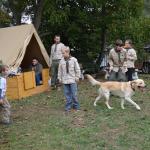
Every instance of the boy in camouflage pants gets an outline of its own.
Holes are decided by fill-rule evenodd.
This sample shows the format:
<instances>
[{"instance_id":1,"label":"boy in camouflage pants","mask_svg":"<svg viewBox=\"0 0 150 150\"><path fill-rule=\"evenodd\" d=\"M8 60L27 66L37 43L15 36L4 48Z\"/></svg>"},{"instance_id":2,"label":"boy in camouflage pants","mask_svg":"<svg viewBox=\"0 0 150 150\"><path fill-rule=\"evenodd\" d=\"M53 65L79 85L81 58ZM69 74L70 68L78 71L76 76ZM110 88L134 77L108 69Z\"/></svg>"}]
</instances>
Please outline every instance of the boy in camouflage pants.
<instances>
[{"instance_id":1,"label":"boy in camouflage pants","mask_svg":"<svg viewBox=\"0 0 150 150\"><path fill-rule=\"evenodd\" d=\"M10 105L8 101L7 102L6 93L6 80L5 76L7 75L7 70L8 72L7 66L5 66L1 64L0 65L0 123L4 124L8 124L12 123L10 121L10 113L11 115L10 110Z\"/></svg>"}]
</instances>

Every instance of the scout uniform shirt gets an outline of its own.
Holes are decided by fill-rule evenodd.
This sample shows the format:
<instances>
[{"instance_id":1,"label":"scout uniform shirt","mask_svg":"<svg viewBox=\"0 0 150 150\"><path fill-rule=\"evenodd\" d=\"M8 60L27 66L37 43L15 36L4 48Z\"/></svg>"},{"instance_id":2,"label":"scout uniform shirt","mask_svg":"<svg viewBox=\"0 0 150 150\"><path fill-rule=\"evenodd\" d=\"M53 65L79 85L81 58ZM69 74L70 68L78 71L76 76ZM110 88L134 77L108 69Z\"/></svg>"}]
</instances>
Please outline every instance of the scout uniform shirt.
<instances>
[{"instance_id":1,"label":"scout uniform shirt","mask_svg":"<svg viewBox=\"0 0 150 150\"><path fill-rule=\"evenodd\" d=\"M63 43L56 43L52 45L51 49L50 62L50 67L51 65L53 60L61 60L63 58L62 53L62 49L65 47Z\"/></svg>"},{"instance_id":2,"label":"scout uniform shirt","mask_svg":"<svg viewBox=\"0 0 150 150\"><path fill-rule=\"evenodd\" d=\"M127 61L126 63L127 59L127 53L125 49L123 47L122 50L120 52L116 52L116 51L114 48L110 50L109 56L108 60L109 58L109 64L111 68L114 68L112 70L116 72L118 72L120 68L122 71L122 72L126 72L127 70Z\"/></svg>"},{"instance_id":3,"label":"scout uniform shirt","mask_svg":"<svg viewBox=\"0 0 150 150\"><path fill-rule=\"evenodd\" d=\"M65 58L61 59L61 60L59 64L58 75L58 77L59 81L63 83L64 84L68 84L75 83L77 79L78 80L80 78L81 74L80 68L78 62L76 58L72 57L71 57L67 60L63 59Z\"/></svg>"}]
</instances>

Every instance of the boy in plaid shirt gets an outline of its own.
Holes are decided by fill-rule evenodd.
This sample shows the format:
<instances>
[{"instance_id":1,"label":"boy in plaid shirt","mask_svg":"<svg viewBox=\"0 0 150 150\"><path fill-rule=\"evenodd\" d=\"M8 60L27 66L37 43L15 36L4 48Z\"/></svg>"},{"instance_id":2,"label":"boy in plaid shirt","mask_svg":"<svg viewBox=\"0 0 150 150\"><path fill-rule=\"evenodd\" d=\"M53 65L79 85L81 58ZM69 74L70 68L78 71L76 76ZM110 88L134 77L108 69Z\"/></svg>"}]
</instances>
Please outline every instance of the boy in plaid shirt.
<instances>
[{"instance_id":1,"label":"boy in plaid shirt","mask_svg":"<svg viewBox=\"0 0 150 150\"><path fill-rule=\"evenodd\" d=\"M70 111L70 110L73 106L73 109L78 110L79 110L79 104L77 94L77 82L78 82L81 75L80 67L79 66L78 62L76 58L71 56L69 47L65 47L62 51L63 59L62 58L59 64L58 73L58 78L59 82L63 84L64 90L64 94L66 98L66 102L65 109L66 111Z\"/></svg>"}]
</instances>

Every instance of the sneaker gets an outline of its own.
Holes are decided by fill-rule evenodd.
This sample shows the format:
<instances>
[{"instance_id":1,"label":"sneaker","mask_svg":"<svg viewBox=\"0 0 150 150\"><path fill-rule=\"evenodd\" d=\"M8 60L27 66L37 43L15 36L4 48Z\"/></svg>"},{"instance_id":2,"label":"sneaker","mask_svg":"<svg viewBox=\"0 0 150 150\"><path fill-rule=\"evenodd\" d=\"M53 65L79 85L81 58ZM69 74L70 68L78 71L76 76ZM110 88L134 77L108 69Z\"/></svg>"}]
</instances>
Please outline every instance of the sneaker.
<instances>
[{"instance_id":1,"label":"sneaker","mask_svg":"<svg viewBox=\"0 0 150 150\"><path fill-rule=\"evenodd\" d=\"M56 88L56 86L51 86L51 90L55 90Z\"/></svg>"},{"instance_id":2,"label":"sneaker","mask_svg":"<svg viewBox=\"0 0 150 150\"><path fill-rule=\"evenodd\" d=\"M7 125L11 125L12 123L12 121L7 122L1 121L0 124Z\"/></svg>"},{"instance_id":3,"label":"sneaker","mask_svg":"<svg viewBox=\"0 0 150 150\"><path fill-rule=\"evenodd\" d=\"M77 109L74 109L75 112L79 112L81 110Z\"/></svg>"},{"instance_id":4,"label":"sneaker","mask_svg":"<svg viewBox=\"0 0 150 150\"><path fill-rule=\"evenodd\" d=\"M57 91L61 91L61 88L59 87L57 87Z\"/></svg>"}]
</instances>

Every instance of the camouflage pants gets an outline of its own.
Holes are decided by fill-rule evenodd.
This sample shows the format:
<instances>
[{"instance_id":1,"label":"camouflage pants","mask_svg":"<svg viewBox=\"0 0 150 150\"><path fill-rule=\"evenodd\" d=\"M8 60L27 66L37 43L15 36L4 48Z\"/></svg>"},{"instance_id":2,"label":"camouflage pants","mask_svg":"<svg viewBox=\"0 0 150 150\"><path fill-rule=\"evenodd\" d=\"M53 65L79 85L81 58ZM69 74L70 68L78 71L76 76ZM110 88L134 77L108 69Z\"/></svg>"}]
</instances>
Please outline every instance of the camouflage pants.
<instances>
[{"instance_id":1,"label":"camouflage pants","mask_svg":"<svg viewBox=\"0 0 150 150\"><path fill-rule=\"evenodd\" d=\"M5 123L10 123L10 116L11 114L10 109L11 107L9 103L5 97L4 104L0 105L0 122Z\"/></svg>"}]
</instances>

